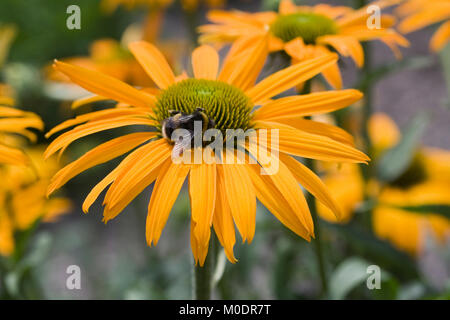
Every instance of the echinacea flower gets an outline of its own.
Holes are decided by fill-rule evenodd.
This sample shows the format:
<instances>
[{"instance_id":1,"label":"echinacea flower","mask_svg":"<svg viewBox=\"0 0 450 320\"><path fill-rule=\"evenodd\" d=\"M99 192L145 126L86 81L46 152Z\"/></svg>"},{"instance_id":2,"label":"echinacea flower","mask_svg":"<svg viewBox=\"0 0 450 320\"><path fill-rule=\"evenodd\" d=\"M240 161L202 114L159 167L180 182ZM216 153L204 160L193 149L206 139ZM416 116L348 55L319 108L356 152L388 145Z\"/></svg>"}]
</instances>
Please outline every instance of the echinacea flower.
<instances>
[{"instance_id":1,"label":"echinacea flower","mask_svg":"<svg viewBox=\"0 0 450 320\"><path fill-rule=\"evenodd\" d=\"M81 66L86 68L95 70L108 75L135 86L151 86L154 84L148 78L143 70L128 50L121 45L121 43L114 39L99 39L92 43L89 50L89 56L78 56L64 59L64 62ZM49 66L46 70L47 79L60 82L69 82L69 79Z\"/></svg>"},{"instance_id":2,"label":"echinacea flower","mask_svg":"<svg viewBox=\"0 0 450 320\"><path fill-rule=\"evenodd\" d=\"M43 130L44 126L43 122L36 114L14 108L15 102L13 98L7 95L4 96L0 95L0 164L8 164L23 165L28 164L28 159L24 152L18 147L9 143L8 139L10 136L19 135L26 137L33 141L36 140L36 134L28 129L34 129Z\"/></svg>"},{"instance_id":3,"label":"echinacea flower","mask_svg":"<svg viewBox=\"0 0 450 320\"><path fill-rule=\"evenodd\" d=\"M363 178L357 165L349 164L325 168L324 182L339 204L342 214L342 218L339 222L344 223L351 219L357 206L362 202L364 194L364 187L377 201L372 218L374 231L377 236L391 242L398 248L414 255L422 252L425 237L431 233L437 240L444 241L450 234L450 220L432 211L432 205L450 206L450 151L426 147L422 147L417 153L410 167L397 179L385 185L381 185L378 181L369 181L365 187ZM376 157L396 144L400 138L400 132L395 123L385 114L379 113L373 115L369 121L369 131ZM331 222L337 222L335 218L329 209L318 203L317 209L320 216L324 219ZM416 213L405 208L429 206L430 212Z\"/></svg>"},{"instance_id":4,"label":"echinacea flower","mask_svg":"<svg viewBox=\"0 0 450 320\"><path fill-rule=\"evenodd\" d=\"M71 201L63 197L53 197L49 199L46 196L46 190L51 178L60 168L56 159L49 161L44 161L43 156L44 149L40 147L27 148L27 154L30 160L30 166L24 166L4 165L0 167L0 178L2 182L0 186L0 255L7 256L11 255L14 251L15 246L14 237L14 232L18 230L22 231L30 228L36 221L40 219L44 222L53 222L61 215L70 211L71 207Z\"/></svg>"},{"instance_id":5,"label":"echinacea flower","mask_svg":"<svg viewBox=\"0 0 450 320\"><path fill-rule=\"evenodd\" d=\"M398 27L402 33L409 33L438 23L443 22L434 34L430 41L430 49L436 52L443 49L450 39L450 1L446 0L406 0L396 10L397 13L404 18L401 22Z\"/></svg>"},{"instance_id":6,"label":"echinacea flower","mask_svg":"<svg viewBox=\"0 0 450 320\"><path fill-rule=\"evenodd\" d=\"M351 136L340 128L322 124L302 118L308 115L333 111L348 106L361 98L362 94L356 90L333 91L274 99L275 96L314 76L338 60L335 54L326 55L289 67L271 75L255 84L267 56L266 40L249 36L235 43L219 69L219 56L215 49L206 45L197 48L192 55L193 78L188 78L186 74L176 77L164 57L156 47L146 42L130 43L130 50L159 88L154 94L133 88L114 78L76 66L57 61L54 66L74 82L96 94L127 104L129 108L115 108L84 114L60 124L48 133L48 137L60 131L76 126L55 139L44 153L46 157L65 150L75 140L97 132L127 126L141 126L148 130L122 136L101 144L61 170L54 176L48 190L49 195L81 172L131 151L118 166L91 190L82 207L85 213L102 191L109 187L104 199L104 222L113 219L146 187L155 182L148 208L146 235L148 245L157 245L172 207L184 182L188 177L191 208L191 246L196 263L203 265L208 251L211 225L213 227L230 261L234 262L235 224L243 240L252 241L255 230L256 198L260 200L280 221L295 233L308 240L314 235L312 219L299 182L339 216L338 207L318 177L290 155L330 161L361 163L368 161L368 157L354 148ZM217 130L237 129L246 130L252 128L256 131L275 128L279 130L279 171L270 175L260 175L261 165L246 162L230 164L203 161L193 164L177 163L172 160L174 145L164 134L161 127L174 111L192 115L200 107ZM247 145L251 153L254 145Z\"/></svg>"},{"instance_id":7,"label":"echinacea flower","mask_svg":"<svg viewBox=\"0 0 450 320\"><path fill-rule=\"evenodd\" d=\"M240 11L210 11L207 18L214 23L199 27L201 43L211 43L220 45L232 42L244 35L268 35L267 39L270 51L274 52L284 50L292 59L293 63L299 62L329 54L332 48L344 57L351 57L359 68L364 65L364 53L360 42L379 39L384 42L399 56L400 54L397 46L407 46L409 42L391 28L394 22L393 16L381 15L379 28L368 28L369 14L366 7L356 10L349 7L320 4L313 6L296 6L289 0L281 0L278 13L270 12L247 13ZM337 62L322 71L322 75L333 87L338 89L342 87L342 80ZM381 8L394 4L399 1L391 0L370 3Z\"/></svg>"}]
</instances>

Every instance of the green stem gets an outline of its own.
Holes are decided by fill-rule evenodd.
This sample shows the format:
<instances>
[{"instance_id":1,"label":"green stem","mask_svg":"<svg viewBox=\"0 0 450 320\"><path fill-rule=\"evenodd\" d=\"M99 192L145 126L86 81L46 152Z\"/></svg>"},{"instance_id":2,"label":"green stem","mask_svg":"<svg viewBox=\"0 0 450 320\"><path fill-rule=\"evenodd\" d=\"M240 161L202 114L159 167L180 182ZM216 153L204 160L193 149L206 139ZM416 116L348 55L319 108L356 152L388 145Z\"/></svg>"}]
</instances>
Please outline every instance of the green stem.
<instances>
[{"instance_id":1,"label":"green stem","mask_svg":"<svg viewBox=\"0 0 450 320\"><path fill-rule=\"evenodd\" d=\"M204 264L202 267L198 265L194 265L194 296L195 300L210 300L212 293L212 276L213 278L216 256L216 242L217 240L214 234L211 237L209 251Z\"/></svg>"},{"instance_id":2,"label":"green stem","mask_svg":"<svg viewBox=\"0 0 450 320\"><path fill-rule=\"evenodd\" d=\"M187 24L187 29L188 29L191 40L192 43L194 47L198 45L198 34L197 30L198 24L198 17L197 12L196 10L192 11L187 10L183 10Z\"/></svg>"},{"instance_id":3,"label":"green stem","mask_svg":"<svg viewBox=\"0 0 450 320\"><path fill-rule=\"evenodd\" d=\"M328 281L327 275L324 254L324 245L322 236L321 231L321 223L317 213L315 200L313 196L308 192L307 199L308 203L312 217L314 225L314 230L315 238L313 241L314 248L316 256L320 279L321 281L321 297L328 297ZM313 162L311 159L307 159L306 162L307 166L313 171Z\"/></svg>"}]
</instances>

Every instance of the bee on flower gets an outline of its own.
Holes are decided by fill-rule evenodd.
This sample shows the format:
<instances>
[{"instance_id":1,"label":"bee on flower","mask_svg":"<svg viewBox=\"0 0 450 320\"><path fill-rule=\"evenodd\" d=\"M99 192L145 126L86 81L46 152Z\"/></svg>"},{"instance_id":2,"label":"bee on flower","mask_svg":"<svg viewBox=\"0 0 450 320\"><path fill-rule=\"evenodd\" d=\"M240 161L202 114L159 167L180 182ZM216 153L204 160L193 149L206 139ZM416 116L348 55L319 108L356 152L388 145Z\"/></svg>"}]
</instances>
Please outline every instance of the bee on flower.
<instances>
[{"instance_id":1,"label":"bee on flower","mask_svg":"<svg viewBox=\"0 0 450 320\"><path fill-rule=\"evenodd\" d=\"M125 126L139 126L141 131L114 138L96 147L62 169L54 176L48 189L49 195L81 172L120 156L127 154L116 168L95 186L88 194L83 205L84 212L88 212L91 205L105 189L103 221L107 222L120 214L129 203L148 186L155 183L148 208L146 235L148 245L156 245L183 184L187 179L191 206L191 246L196 263L203 265L208 251L212 226L231 263L237 261L232 251L236 240L235 224L243 241L251 242L255 232L256 198L260 200L284 225L308 241L314 236L314 226L300 183L339 217L338 205L319 178L293 156L329 161L357 163L365 163L370 159L354 147L352 136L340 128L305 119L309 115L329 112L343 108L362 98L362 93L352 89L273 98L279 94L311 78L336 62L338 56L331 53L286 68L256 82L268 54L267 40L261 37L243 37L234 43L221 65L217 50L207 45L199 46L192 54L193 78L185 74L175 75L163 55L154 45L143 41L130 44L129 49L159 89L155 92L139 90L105 74L59 61L55 61L55 68L69 77L72 81L95 94L126 104L128 108L112 108L85 114L62 123L46 134L49 138L58 132L72 128L54 139L45 152L46 158L66 150L72 142L91 134ZM230 164L221 162L179 163L172 160L173 149L178 145L170 137L173 129L178 127L189 128L193 120L198 120L202 131L211 128L223 133L230 129L245 131L251 129L259 132L277 129L279 140L276 159L279 163L278 170L270 175L261 173L262 164L247 162ZM245 158L258 157L255 147L267 145L267 139L244 145ZM194 152L194 148L186 144L181 153ZM236 158L237 153L228 151L227 157ZM208 146L199 145L206 150Z\"/></svg>"}]
</instances>

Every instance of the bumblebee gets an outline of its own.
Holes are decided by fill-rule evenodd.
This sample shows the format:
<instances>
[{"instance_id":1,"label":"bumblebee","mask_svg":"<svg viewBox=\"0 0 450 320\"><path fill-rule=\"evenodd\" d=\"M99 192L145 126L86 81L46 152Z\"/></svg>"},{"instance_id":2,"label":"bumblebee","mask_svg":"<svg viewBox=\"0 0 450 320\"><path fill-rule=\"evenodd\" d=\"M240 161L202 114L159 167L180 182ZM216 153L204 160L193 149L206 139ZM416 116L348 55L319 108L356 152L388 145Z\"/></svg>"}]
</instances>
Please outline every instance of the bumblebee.
<instances>
[{"instance_id":1,"label":"bumblebee","mask_svg":"<svg viewBox=\"0 0 450 320\"><path fill-rule=\"evenodd\" d=\"M162 121L162 129L161 129L163 137L171 141L175 144L174 151L177 150L181 152L192 147L195 139L195 134L203 136L204 131L215 127L215 121L209 118L205 112L204 108L197 108L193 113L189 114L182 113L181 111L173 110L169 111L170 117ZM188 132L183 136L179 137L177 141L172 140L172 136L173 132L178 129L184 129ZM194 132L194 125L195 121L201 121L202 125L202 129L201 132Z\"/></svg>"}]
</instances>

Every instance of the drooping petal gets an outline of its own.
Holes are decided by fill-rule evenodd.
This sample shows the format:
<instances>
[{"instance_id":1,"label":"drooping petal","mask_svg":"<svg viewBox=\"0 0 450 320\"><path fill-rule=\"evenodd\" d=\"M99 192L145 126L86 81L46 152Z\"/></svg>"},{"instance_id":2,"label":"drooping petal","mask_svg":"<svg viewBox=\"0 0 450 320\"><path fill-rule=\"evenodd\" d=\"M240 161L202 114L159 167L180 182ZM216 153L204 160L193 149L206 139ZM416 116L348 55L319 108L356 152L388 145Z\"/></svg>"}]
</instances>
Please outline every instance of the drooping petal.
<instances>
[{"instance_id":1,"label":"drooping petal","mask_svg":"<svg viewBox=\"0 0 450 320\"><path fill-rule=\"evenodd\" d=\"M246 90L254 84L260 72L264 65L268 52L266 36L262 35L263 36L246 37L240 40L235 47L233 47L226 60L218 79L224 81L241 89ZM247 49L240 51L235 50L239 47L247 47Z\"/></svg>"},{"instance_id":2,"label":"drooping petal","mask_svg":"<svg viewBox=\"0 0 450 320\"><path fill-rule=\"evenodd\" d=\"M107 188L110 184L114 182L117 178L130 163L133 163L142 157L147 151L145 148L138 148L132 152L122 160L118 166L112 171L93 188L88 195L85 200L82 206L83 212L87 213L90 207L95 201L99 196L103 190Z\"/></svg>"},{"instance_id":3,"label":"drooping petal","mask_svg":"<svg viewBox=\"0 0 450 320\"><path fill-rule=\"evenodd\" d=\"M246 93L252 100L256 104L260 104L266 102L271 98L276 95L293 87L298 84L303 82L313 77L337 61L338 58L336 54L330 54L296 64L277 72L273 74L261 81L252 88L246 91Z\"/></svg>"},{"instance_id":4,"label":"drooping petal","mask_svg":"<svg viewBox=\"0 0 450 320\"><path fill-rule=\"evenodd\" d=\"M303 186L320 201L332 210L338 220L340 219L341 215L340 211L339 206L334 199L330 194L326 186L316 174L311 170L292 157L284 154L280 154L280 160L287 166L299 183Z\"/></svg>"},{"instance_id":5,"label":"drooping petal","mask_svg":"<svg viewBox=\"0 0 450 320\"><path fill-rule=\"evenodd\" d=\"M219 65L219 58L218 54L216 50L210 46L206 45L202 45L193 51L192 56L192 63L194 75L196 79L202 79L215 80L217 76Z\"/></svg>"},{"instance_id":6,"label":"drooping petal","mask_svg":"<svg viewBox=\"0 0 450 320\"><path fill-rule=\"evenodd\" d=\"M352 89L345 90L320 92L296 96L285 97L274 100L260 107L255 113L254 120L271 120L281 118L288 118L305 116L332 112L348 106L361 99L363 95L360 91Z\"/></svg>"},{"instance_id":7,"label":"drooping petal","mask_svg":"<svg viewBox=\"0 0 450 320\"><path fill-rule=\"evenodd\" d=\"M127 164L107 192L104 202L107 208L111 208L115 206L129 194L137 194L147 186L144 182L148 180L147 177L171 156L171 147L164 138L150 142L138 149L141 156L134 161Z\"/></svg>"},{"instance_id":8,"label":"drooping petal","mask_svg":"<svg viewBox=\"0 0 450 320\"><path fill-rule=\"evenodd\" d=\"M271 146L282 152L298 156L303 157L327 161L342 162L365 163L370 160L364 153L350 146L331 139L325 136L317 135L302 131L289 126L277 123L263 122L259 121L254 123L257 128L273 129L278 130L279 138L279 145ZM268 146L272 145L271 137L272 131L269 129L267 137L268 137L267 141L259 142Z\"/></svg>"},{"instance_id":9,"label":"drooping petal","mask_svg":"<svg viewBox=\"0 0 450 320\"><path fill-rule=\"evenodd\" d=\"M204 163L200 164L195 164L191 166L191 170L189 176L189 192L191 207L191 213L192 227L191 232L195 239L196 250L197 254L196 256L201 266L203 266L208 250L212 223L216 199L216 167L215 163L209 164Z\"/></svg>"},{"instance_id":10,"label":"drooping petal","mask_svg":"<svg viewBox=\"0 0 450 320\"><path fill-rule=\"evenodd\" d=\"M439 28L434 34L430 41L430 48L435 52L439 51L444 48L445 45L449 42L450 38L450 21L446 21L448 22L443 23Z\"/></svg>"},{"instance_id":11,"label":"drooping petal","mask_svg":"<svg viewBox=\"0 0 450 320\"><path fill-rule=\"evenodd\" d=\"M109 109L91 112L89 113L80 115L72 119L65 121L51 129L50 131L46 133L45 137L48 138L58 132L80 124L90 121L111 119L116 118L120 118L124 116L145 116L149 118L153 113L150 109L146 108L116 108L112 109Z\"/></svg>"},{"instance_id":12,"label":"drooping petal","mask_svg":"<svg viewBox=\"0 0 450 320\"><path fill-rule=\"evenodd\" d=\"M226 197L234 220L243 240L250 242L252 241L255 231L256 198L252 183L244 165L242 164L223 164L217 166L217 178L220 185L219 190L225 190Z\"/></svg>"},{"instance_id":13,"label":"drooping petal","mask_svg":"<svg viewBox=\"0 0 450 320\"><path fill-rule=\"evenodd\" d=\"M96 95L92 95L90 96L89 96L74 100L71 105L71 106L72 109L76 109L82 106L96 102L108 100L109 99L102 96Z\"/></svg>"},{"instance_id":14,"label":"drooping petal","mask_svg":"<svg viewBox=\"0 0 450 320\"><path fill-rule=\"evenodd\" d=\"M148 209L148 213L146 225L146 238L149 246L157 244L163 229L170 213L172 207L189 172L190 166L183 164L177 164L171 161L172 159L167 159L160 170L159 174L154 187Z\"/></svg>"},{"instance_id":15,"label":"drooping petal","mask_svg":"<svg viewBox=\"0 0 450 320\"><path fill-rule=\"evenodd\" d=\"M147 108L153 106L157 99L152 95L139 90L117 79L96 71L91 70L59 61L55 61L54 65L56 69L66 75L75 83L91 92L104 97L129 104L133 106Z\"/></svg>"},{"instance_id":16,"label":"drooping petal","mask_svg":"<svg viewBox=\"0 0 450 320\"><path fill-rule=\"evenodd\" d=\"M216 201L215 210L213 216L213 226L217 236L225 251L227 257L230 262L233 263L237 262L233 252L233 248L235 244L235 228L231 211L225 194L226 190L218 189L222 184L217 183Z\"/></svg>"},{"instance_id":17,"label":"drooping petal","mask_svg":"<svg viewBox=\"0 0 450 320\"><path fill-rule=\"evenodd\" d=\"M215 163L209 164L203 163L201 164L195 164L191 166L189 178L189 192L191 207L191 219L193 219L195 223L194 234L200 247L207 248L209 243L210 231L212 224L216 198L216 167Z\"/></svg>"},{"instance_id":18,"label":"drooping petal","mask_svg":"<svg viewBox=\"0 0 450 320\"><path fill-rule=\"evenodd\" d=\"M310 235L314 235L314 227L312 218L306 200L300 187L295 178L286 165L279 159L279 155L271 150L271 152L261 152L260 148L264 148L264 146L258 145L250 140L248 147L248 151L257 159L260 166L264 169L262 175L267 175L272 182L273 186L283 195L282 199L288 203L297 216L298 219L306 229Z\"/></svg>"},{"instance_id":19,"label":"drooping petal","mask_svg":"<svg viewBox=\"0 0 450 320\"><path fill-rule=\"evenodd\" d=\"M288 205L287 201L279 201L284 198L280 191L276 187L268 175L261 175L261 167L257 165L248 165L247 168L255 190L257 197L261 202L278 220L295 233L308 241L310 241L311 236L309 232L299 219L297 215L293 210L291 206Z\"/></svg>"},{"instance_id":20,"label":"drooping petal","mask_svg":"<svg viewBox=\"0 0 450 320\"><path fill-rule=\"evenodd\" d=\"M305 119L301 118L284 118L280 119L274 119L273 121L278 123L285 124L292 127L312 134L324 136L334 140L354 147L355 145L353 136L341 128L330 124Z\"/></svg>"},{"instance_id":21,"label":"drooping petal","mask_svg":"<svg viewBox=\"0 0 450 320\"><path fill-rule=\"evenodd\" d=\"M133 133L114 139L102 144L86 153L81 157L75 161L63 168L55 174L48 188L48 195L49 195L62 186L68 181L80 173L99 164L103 163L122 155L143 143L155 137L157 133L155 132L144 132L140 133Z\"/></svg>"},{"instance_id":22,"label":"drooping petal","mask_svg":"<svg viewBox=\"0 0 450 320\"><path fill-rule=\"evenodd\" d=\"M356 38L352 36L333 35L324 36L320 37L315 41L320 44L329 45L333 47L338 52L345 57L350 56L354 61L358 67L362 67L364 63L364 52L362 47L360 43Z\"/></svg>"},{"instance_id":23,"label":"drooping petal","mask_svg":"<svg viewBox=\"0 0 450 320\"><path fill-rule=\"evenodd\" d=\"M167 61L159 50L153 45L147 42L143 41L134 42L129 44L129 48L142 67L146 72L158 86L158 87L162 89L166 89L170 85L175 83L175 76L170 66Z\"/></svg>"},{"instance_id":24,"label":"drooping petal","mask_svg":"<svg viewBox=\"0 0 450 320\"><path fill-rule=\"evenodd\" d=\"M88 135L98 132L106 130L125 126L136 125L146 125L151 126L155 123L153 121L147 118L140 118L135 116L131 116L125 117L125 116L121 119L109 119L96 121L91 123L87 123L79 126L61 135L57 138L49 145L44 154L44 157L47 158L59 150L63 150L74 141Z\"/></svg>"}]
</instances>

